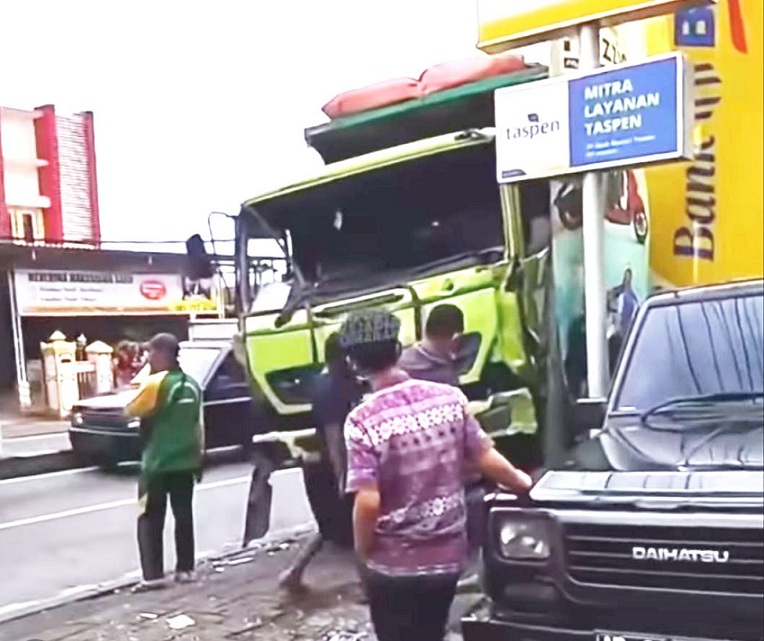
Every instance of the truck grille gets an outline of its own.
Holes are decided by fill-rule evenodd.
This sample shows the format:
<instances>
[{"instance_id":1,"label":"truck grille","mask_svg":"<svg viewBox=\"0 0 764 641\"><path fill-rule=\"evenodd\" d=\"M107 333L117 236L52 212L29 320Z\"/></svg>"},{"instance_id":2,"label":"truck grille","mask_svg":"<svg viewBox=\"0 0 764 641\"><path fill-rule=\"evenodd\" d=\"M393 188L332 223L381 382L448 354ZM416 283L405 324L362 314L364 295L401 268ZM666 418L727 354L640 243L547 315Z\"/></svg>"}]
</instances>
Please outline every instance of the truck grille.
<instances>
[{"instance_id":1,"label":"truck grille","mask_svg":"<svg viewBox=\"0 0 764 641\"><path fill-rule=\"evenodd\" d=\"M565 528L565 536L568 571L571 578L580 583L644 588L669 589L755 595L764 595L764 546L761 529L729 529L725 528L576 524L567 524ZM704 554L697 551L712 551Z\"/></svg>"}]
</instances>

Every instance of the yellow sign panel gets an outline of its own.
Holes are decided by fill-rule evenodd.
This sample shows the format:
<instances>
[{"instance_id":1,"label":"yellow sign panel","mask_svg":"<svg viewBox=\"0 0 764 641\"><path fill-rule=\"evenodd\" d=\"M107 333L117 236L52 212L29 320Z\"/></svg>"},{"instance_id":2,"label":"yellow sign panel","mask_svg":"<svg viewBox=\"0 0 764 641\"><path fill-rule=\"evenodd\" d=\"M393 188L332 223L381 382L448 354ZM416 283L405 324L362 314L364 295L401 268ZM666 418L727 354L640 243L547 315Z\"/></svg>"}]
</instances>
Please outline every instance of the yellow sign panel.
<instances>
[{"instance_id":1,"label":"yellow sign panel","mask_svg":"<svg viewBox=\"0 0 764 641\"><path fill-rule=\"evenodd\" d=\"M764 189L763 142L764 134L763 35L764 13L762 0L720 0L717 6L681 12L674 16L648 21L643 28L649 55L677 51L683 52L694 66L696 91L695 115L698 126L695 161L646 170L652 218L651 259L654 275L660 283L675 286L721 282L732 279L762 276L764 260Z\"/></svg>"},{"instance_id":2,"label":"yellow sign panel","mask_svg":"<svg viewBox=\"0 0 764 641\"><path fill-rule=\"evenodd\" d=\"M597 21L603 26L610 26L633 20L648 18L669 14L692 5L706 5L716 0L532 0L524 2L517 0L478 0L479 43L477 47L489 54L566 36L575 28L583 24Z\"/></svg>"}]
</instances>

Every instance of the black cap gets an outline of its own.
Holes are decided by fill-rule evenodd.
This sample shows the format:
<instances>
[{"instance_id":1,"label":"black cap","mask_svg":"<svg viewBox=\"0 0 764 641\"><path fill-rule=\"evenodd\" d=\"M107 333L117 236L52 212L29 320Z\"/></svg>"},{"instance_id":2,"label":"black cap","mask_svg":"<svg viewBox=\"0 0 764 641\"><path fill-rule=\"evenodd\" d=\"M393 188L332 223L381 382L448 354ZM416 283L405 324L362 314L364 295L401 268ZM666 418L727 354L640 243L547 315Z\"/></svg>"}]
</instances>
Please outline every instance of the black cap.
<instances>
[{"instance_id":1,"label":"black cap","mask_svg":"<svg viewBox=\"0 0 764 641\"><path fill-rule=\"evenodd\" d=\"M346 349L366 344L396 341L398 340L401 323L397 317L386 310L373 309L359 311L350 313L340 329L340 340L342 347Z\"/></svg>"}]
</instances>

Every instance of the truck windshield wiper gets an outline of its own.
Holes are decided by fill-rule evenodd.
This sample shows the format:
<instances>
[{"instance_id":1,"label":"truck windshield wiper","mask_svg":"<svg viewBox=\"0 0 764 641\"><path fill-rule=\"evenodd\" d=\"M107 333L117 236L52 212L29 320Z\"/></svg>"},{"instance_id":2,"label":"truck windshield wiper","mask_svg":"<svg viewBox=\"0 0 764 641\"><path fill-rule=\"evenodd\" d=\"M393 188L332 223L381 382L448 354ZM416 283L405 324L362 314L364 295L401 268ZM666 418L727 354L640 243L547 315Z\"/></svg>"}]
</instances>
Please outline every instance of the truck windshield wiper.
<instances>
[{"instance_id":1,"label":"truck windshield wiper","mask_svg":"<svg viewBox=\"0 0 764 641\"><path fill-rule=\"evenodd\" d=\"M723 415L713 411L719 404L752 402L764 400L764 392L747 391L749 392L723 392L701 395L678 397L664 401L643 412L640 418L643 425L647 425L650 418L659 415L680 415L682 419L687 420L697 419L714 420L719 416L730 418L728 410ZM750 408L756 412L755 416L761 417L763 408L758 404L747 405L742 410L740 418L746 417Z\"/></svg>"},{"instance_id":2,"label":"truck windshield wiper","mask_svg":"<svg viewBox=\"0 0 764 641\"><path fill-rule=\"evenodd\" d=\"M280 328L284 325L290 322L296 311L309 305L312 302L313 288L308 286L303 281L297 281L294 285L297 291L290 298L280 312L274 323L275 328Z\"/></svg>"}]
</instances>

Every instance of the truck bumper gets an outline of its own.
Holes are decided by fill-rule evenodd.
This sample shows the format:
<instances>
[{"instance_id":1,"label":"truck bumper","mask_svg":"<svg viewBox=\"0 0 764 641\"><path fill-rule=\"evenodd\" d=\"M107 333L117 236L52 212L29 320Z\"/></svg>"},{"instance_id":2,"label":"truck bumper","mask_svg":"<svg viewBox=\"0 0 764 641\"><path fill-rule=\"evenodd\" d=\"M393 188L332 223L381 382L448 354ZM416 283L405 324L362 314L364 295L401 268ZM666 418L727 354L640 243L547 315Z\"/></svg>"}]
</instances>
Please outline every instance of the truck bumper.
<instances>
[{"instance_id":1,"label":"truck bumper","mask_svg":"<svg viewBox=\"0 0 764 641\"><path fill-rule=\"evenodd\" d=\"M464 641L507 641L511 640L526 641L572 641L576 640L595 641L595 633L561 628L544 627L502 622L493 620L487 621L480 621L465 619L462 623L462 633Z\"/></svg>"},{"instance_id":2,"label":"truck bumper","mask_svg":"<svg viewBox=\"0 0 764 641\"><path fill-rule=\"evenodd\" d=\"M556 626L552 627L513 623L495 620L478 620L466 617L462 622L463 641L598 641L598 631L565 628ZM681 639L683 641L723 641L714 639L669 635L664 635L647 632L642 633L636 632L626 633L619 631L609 633L616 638L623 638L629 641L665 641ZM599 634L608 634L601 632Z\"/></svg>"}]
</instances>

